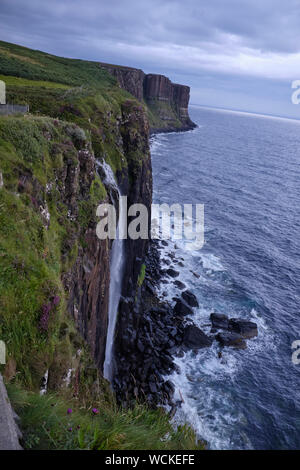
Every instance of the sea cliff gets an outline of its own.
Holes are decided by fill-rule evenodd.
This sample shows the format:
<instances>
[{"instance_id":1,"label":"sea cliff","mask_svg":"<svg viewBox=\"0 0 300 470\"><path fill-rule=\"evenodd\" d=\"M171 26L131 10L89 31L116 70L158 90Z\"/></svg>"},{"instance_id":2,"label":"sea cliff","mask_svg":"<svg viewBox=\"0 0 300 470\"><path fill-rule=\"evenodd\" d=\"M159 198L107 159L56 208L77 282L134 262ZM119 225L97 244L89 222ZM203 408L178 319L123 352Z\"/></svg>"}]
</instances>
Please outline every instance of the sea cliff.
<instances>
[{"instance_id":1,"label":"sea cliff","mask_svg":"<svg viewBox=\"0 0 300 470\"><path fill-rule=\"evenodd\" d=\"M23 427L25 439L33 424L26 425L24 401L45 410L44 393L50 398L53 391L78 402L71 406L90 406L97 403L116 419L123 415L118 415L115 400L103 377L108 320L111 252L112 240L99 240L96 234L97 217L96 210L99 203L112 203L118 207L118 201L112 194L101 169L104 163L109 166L121 194L127 196L128 204L143 203L151 214L152 188L152 174L148 135L162 125L162 130L181 130L193 127L187 112L189 88L172 84L166 77L147 75L136 69L114 68L110 70L96 62L65 59L7 43L0 42L0 79L6 81L7 103L29 106L30 114L0 117L0 244L1 258L0 281L0 338L7 346L6 365L1 368L12 398L24 422ZM148 251L148 241L127 239L124 248L125 266L122 284L122 294L116 331L116 354L122 355L121 344L125 345L129 327L135 326L128 315L127 298L139 316L143 316L141 298L145 257ZM128 416L127 424L143 415L145 427L144 443L148 440L152 427L147 425L147 411ZM181 443L188 449L196 445L193 431L188 431ZM157 443L171 429L167 417L164 426L154 434ZM177 433L166 444L159 444L164 448L179 448ZM51 444L38 422L38 436ZM114 446L103 436L87 448L97 448L101 439ZM137 444L132 437L132 449L146 444ZM106 423L106 418L100 412L99 417ZM138 347L137 337L132 347ZM119 400L127 393L123 390ZM58 419L62 410L58 407ZM158 402L150 399L152 405Z\"/></svg>"},{"instance_id":2,"label":"sea cliff","mask_svg":"<svg viewBox=\"0 0 300 470\"><path fill-rule=\"evenodd\" d=\"M127 91L141 102L146 104L147 113L150 124L151 133L158 132L182 131L192 129L197 126L191 120L189 116L188 109L190 94L190 88L187 86L173 83L166 76L158 74L144 74L143 70L101 63L101 67L108 71L118 80L119 86Z\"/></svg>"}]
</instances>

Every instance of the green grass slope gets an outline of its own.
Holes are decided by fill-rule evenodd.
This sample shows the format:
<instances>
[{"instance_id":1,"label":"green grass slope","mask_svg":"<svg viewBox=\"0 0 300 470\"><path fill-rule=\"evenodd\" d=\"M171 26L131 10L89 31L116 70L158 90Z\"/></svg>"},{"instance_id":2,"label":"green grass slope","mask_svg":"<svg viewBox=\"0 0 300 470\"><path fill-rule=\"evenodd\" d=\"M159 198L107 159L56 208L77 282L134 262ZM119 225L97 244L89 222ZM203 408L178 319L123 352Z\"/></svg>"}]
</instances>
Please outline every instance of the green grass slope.
<instances>
[{"instance_id":1,"label":"green grass slope","mask_svg":"<svg viewBox=\"0 0 300 470\"><path fill-rule=\"evenodd\" d=\"M74 59L67 59L47 54L43 52L30 49L17 45L0 41L0 73L7 76L19 77L31 80L53 82L73 86L92 86L99 89L111 86L115 84L115 79L108 74L105 70L101 69L96 62L92 62Z\"/></svg>"},{"instance_id":2,"label":"green grass slope","mask_svg":"<svg viewBox=\"0 0 300 470\"><path fill-rule=\"evenodd\" d=\"M167 450L202 449L204 445L195 443L195 437L193 431L187 426L180 426L175 430L171 425L167 415L163 410L151 410L142 405L138 404L132 409L120 409L111 397L110 402L104 400L100 393L96 399L92 400L85 395L84 400L75 400L69 397L51 393L42 396L22 390L13 385L9 385L8 391L12 404L22 420L22 427L24 435L26 449L69 450Z\"/></svg>"},{"instance_id":3,"label":"green grass slope","mask_svg":"<svg viewBox=\"0 0 300 470\"><path fill-rule=\"evenodd\" d=\"M71 365L76 346L82 342L66 312L66 298L61 279L63 273L67 272L76 258L78 246L77 241L66 251L72 237L79 239L85 228L84 219L88 213L91 223L98 204L107 194L98 174L94 174L94 182L87 200L78 193L78 204L84 214L79 213L76 222L68 216L68 206L62 196L60 181L66 165L70 168L79 168L78 149L92 148L84 134L76 125L54 120L49 117L0 117L0 169L4 185L0 190L0 338L7 344L8 360L15 362L19 381L26 386L36 388L44 372L53 362L56 356L62 356L62 366ZM41 327L42 312L51 303L51 313L48 328ZM51 221L47 229L47 217Z\"/></svg>"}]
</instances>

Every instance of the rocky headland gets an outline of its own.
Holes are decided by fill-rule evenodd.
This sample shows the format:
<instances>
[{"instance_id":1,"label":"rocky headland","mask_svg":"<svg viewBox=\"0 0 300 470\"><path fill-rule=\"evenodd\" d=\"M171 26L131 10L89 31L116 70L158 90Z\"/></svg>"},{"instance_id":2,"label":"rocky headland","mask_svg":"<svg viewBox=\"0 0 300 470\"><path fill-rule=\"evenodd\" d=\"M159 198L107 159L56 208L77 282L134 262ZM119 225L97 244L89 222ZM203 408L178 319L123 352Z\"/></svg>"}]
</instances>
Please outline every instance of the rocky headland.
<instances>
[{"instance_id":1,"label":"rocky headland","mask_svg":"<svg viewBox=\"0 0 300 470\"><path fill-rule=\"evenodd\" d=\"M141 70L127 67L101 63L100 66L109 71L118 81L120 87L127 91L138 100L146 104L147 113L150 124L150 129L151 133L161 132L182 131L193 129L197 126L191 120L189 116L188 109L190 94L190 87L184 85L172 83L170 79L164 75L154 74L146 74Z\"/></svg>"}]
</instances>

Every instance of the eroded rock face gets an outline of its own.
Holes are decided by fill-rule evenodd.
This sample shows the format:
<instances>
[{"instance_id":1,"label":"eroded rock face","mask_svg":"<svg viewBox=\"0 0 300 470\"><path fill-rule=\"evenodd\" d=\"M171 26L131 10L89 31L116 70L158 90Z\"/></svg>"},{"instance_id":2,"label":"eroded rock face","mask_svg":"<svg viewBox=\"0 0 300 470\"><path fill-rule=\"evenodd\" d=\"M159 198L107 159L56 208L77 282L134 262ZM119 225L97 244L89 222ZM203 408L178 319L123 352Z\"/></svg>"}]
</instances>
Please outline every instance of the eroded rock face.
<instances>
[{"instance_id":1,"label":"eroded rock face","mask_svg":"<svg viewBox=\"0 0 300 470\"><path fill-rule=\"evenodd\" d=\"M144 95L147 100L151 100L156 99L164 101L169 101L173 100L173 85L171 81L165 76L156 74L149 74L145 76L144 83Z\"/></svg>"},{"instance_id":2,"label":"eroded rock face","mask_svg":"<svg viewBox=\"0 0 300 470\"><path fill-rule=\"evenodd\" d=\"M104 361L108 320L108 297L110 277L109 246L106 240L99 240L96 235L95 230L91 229L85 233L84 239L86 243L86 250L80 248L77 259L72 271L72 276L69 280L65 279L65 284L70 286L70 294L68 307L74 318L77 327L81 334L90 346L91 352L99 369L102 370Z\"/></svg>"},{"instance_id":3,"label":"eroded rock face","mask_svg":"<svg viewBox=\"0 0 300 470\"><path fill-rule=\"evenodd\" d=\"M144 82L144 96L146 100L156 100L167 101L176 105L178 109L185 109L187 110L189 102L190 94L190 89L188 86L177 84L172 83L169 78L165 76L156 74L149 74L145 75Z\"/></svg>"},{"instance_id":4,"label":"eroded rock face","mask_svg":"<svg viewBox=\"0 0 300 470\"><path fill-rule=\"evenodd\" d=\"M108 296L110 276L109 261L109 252L110 246L107 240L99 240L96 234L96 220L91 220L89 226L82 231L80 225L77 225L77 230L69 233L65 241L63 257L67 257L76 246L78 250L76 259L70 270L63 274L62 279L68 298L68 310L73 317L77 328L89 345L93 358L101 371L104 359L107 327ZM61 199L68 208L68 215L73 221L78 221L78 208L81 200L87 200L90 196L90 189L95 177L96 165L94 154L90 146L84 144L78 151L78 165L74 165L66 159L66 163L61 170L57 172L57 181ZM84 244L78 243L79 236L83 238Z\"/></svg>"},{"instance_id":5,"label":"eroded rock face","mask_svg":"<svg viewBox=\"0 0 300 470\"><path fill-rule=\"evenodd\" d=\"M130 100L122 105L122 113L121 132L123 144L123 148L128 164L127 171L118 175L122 193L128 196L127 202L129 207L133 204L140 203L146 206L148 210L148 231L150 231L151 221L152 185L152 171L149 141L149 124L142 106ZM133 240L129 237L125 242L125 259L124 279L122 293L124 297L134 295L144 256L147 252L148 240L143 239ZM128 225L134 217L128 217Z\"/></svg>"},{"instance_id":6,"label":"eroded rock face","mask_svg":"<svg viewBox=\"0 0 300 470\"><path fill-rule=\"evenodd\" d=\"M141 102L143 98L143 84L145 75L142 70L129 67L125 67L115 66L114 65L101 63L100 65L111 73L117 79L119 84L122 89L124 89L130 93L136 98Z\"/></svg>"},{"instance_id":7,"label":"eroded rock face","mask_svg":"<svg viewBox=\"0 0 300 470\"><path fill-rule=\"evenodd\" d=\"M91 220L88 226L80 236L84 243L79 243L77 257L70 271L66 272L63 277L64 286L68 294L68 310L74 318L77 328L89 345L93 357L99 370L103 370L108 322L108 318L110 274L110 252L113 241L107 240L99 240L96 233L96 220ZM117 177L121 193L128 196L128 206L137 203L142 203L149 209L152 203L152 173L149 146L149 125L143 107L131 99L122 104L120 114L114 122L115 127L111 130L119 146L119 150L127 164L123 166L123 170L118 172ZM68 207L70 216L76 219L78 214L78 200L89 200L91 186L95 177L96 169L96 163L92 148L78 148L79 165L75 167L66 165L57 177L60 187L61 196ZM135 241L128 238L125 242L125 263L122 292L125 298L134 294L148 240L140 240ZM120 307L120 322L116 328L122 337L127 324L127 312L124 301ZM65 253L70 253L80 234L74 232L69 234ZM149 210L149 228L151 214ZM101 202L110 202L107 195L107 200Z\"/></svg>"},{"instance_id":8,"label":"eroded rock face","mask_svg":"<svg viewBox=\"0 0 300 470\"><path fill-rule=\"evenodd\" d=\"M138 281L148 244L148 240L142 239L133 240L129 237L124 242L125 257L122 290L122 296L119 306L114 347L116 356L115 385L117 392L123 397L127 389L132 382L132 374L142 376L141 367L137 366L148 353L148 348L154 348L151 339L143 326L148 323L146 312L140 312L140 304L136 301L138 289ZM148 230L150 230L150 225L152 194L152 173L149 143L149 125L143 107L132 100L129 100L122 105L122 116L120 130L122 136L123 150L127 160L128 166L126 170L118 174L118 179L122 194L126 194L128 206L137 203L143 203L148 209ZM151 380L153 390L157 380L152 377L148 383L142 387L145 392L150 393L149 386ZM131 389L133 396L137 395L136 386ZM147 290L151 292L152 286L148 283ZM129 370L129 377L124 377ZM128 223L132 220L129 216Z\"/></svg>"},{"instance_id":9,"label":"eroded rock face","mask_svg":"<svg viewBox=\"0 0 300 470\"><path fill-rule=\"evenodd\" d=\"M189 102L190 94L190 87L184 85L178 84L172 84L172 98L174 102L176 102L177 105L179 109L185 109L187 110Z\"/></svg>"},{"instance_id":10,"label":"eroded rock face","mask_svg":"<svg viewBox=\"0 0 300 470\"><path fill-rule=\"evenodd\" d=\"M175 107L177 111L177 114L183 125L191 124L188 113L188 107L190 95L190 88L184 85L172 83L168 78L162 75L152 74L147 74L144 79L144 97L146 101L164 101Z\"/></svg>"}]
</instances>

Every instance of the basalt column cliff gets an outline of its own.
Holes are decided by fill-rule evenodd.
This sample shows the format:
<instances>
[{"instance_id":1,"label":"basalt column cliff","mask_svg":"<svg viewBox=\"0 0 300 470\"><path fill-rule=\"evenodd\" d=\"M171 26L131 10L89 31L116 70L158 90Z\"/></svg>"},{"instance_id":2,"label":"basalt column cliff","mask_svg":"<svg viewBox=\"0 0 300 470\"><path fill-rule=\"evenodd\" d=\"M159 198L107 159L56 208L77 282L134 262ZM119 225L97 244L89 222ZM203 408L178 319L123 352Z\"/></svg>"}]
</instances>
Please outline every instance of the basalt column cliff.
<instances>
[{"instance_id":1,"label":"basalt column cliff","mask_svg":"<svg viewBox=\"0 0 300 470\"><path fill-rule=\"evenodd\" d=\"M180 131L192 129L196 126L191 120L188 113L188 108L190 93L190 89L188 86L172 83L165 75L151 74L146 74L141 70L128 67L124 67L101 63L100 65L117 78L120 87L124 89L141 101L146 104L151 132L159 132Z\"/></svg>"}]
</instances>

